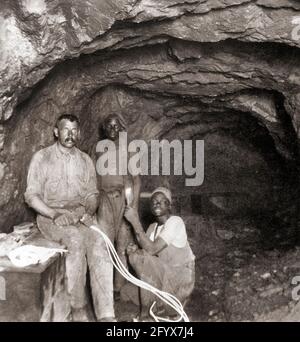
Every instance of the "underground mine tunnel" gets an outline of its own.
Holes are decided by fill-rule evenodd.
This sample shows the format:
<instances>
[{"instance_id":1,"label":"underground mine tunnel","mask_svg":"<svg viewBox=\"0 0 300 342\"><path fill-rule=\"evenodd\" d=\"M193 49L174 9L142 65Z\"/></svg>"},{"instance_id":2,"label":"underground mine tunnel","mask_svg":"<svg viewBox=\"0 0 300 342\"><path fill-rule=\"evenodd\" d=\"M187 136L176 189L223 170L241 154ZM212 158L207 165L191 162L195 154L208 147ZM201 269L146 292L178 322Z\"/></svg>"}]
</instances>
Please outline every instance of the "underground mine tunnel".
<instances>
[{"instance_id":1,"label":"underground mine tunnel","mask_svg":"<svg viewBox=\"0 0 300 342\"><path fill-rule=\"evenodd\" d=\"M163 184L171 188L174 197L173 208L185 221L190 242L196 258L196 285L186 310L193 321L276 320L294 319L297 308L290 295L290 282L293 275L300 267L296 265L299 258L299 205L298 201L299 179L299 48L297 44L286 39L279 17L290 18L291 12L300 9L292 0L289 6L282 8L273 1L237 1L234 8L225 5L213 11L218 2L211 1L212 8L196 11L195 2L186 2L184 6L175 1L176 14L160 12L153 3L153 11L143 8L143 1L126 20L125 9L120 9L121 16L114 24L105 26L105 18L113 20L115 3L105 8L107 17L96 11L92 21L87 20L88 14L80 6L69 12L66 5L59 13L66 21L44 23L48 31L43 39L34 33L34 29L42 25L38 18L48 15L49 19L57 9L47 9L48 1L37 2L46 4L46 8L32 7L33 14L25 20L26 7L18 6L12 9L7 1L3 9L7 23L7 39L16 25L20 43L24 35L24 50L20 48L14 52L7 47L7 58L1 65L2 75L6 74L2 94L0 173L1 182L0 203L1 210L0 225L2 233L10 233L15 225L28 221L35 221L35 213L23 202L28 166L33 153L53 143L53 127L59 115L66 112L78 115L81 125L80 149L88 153L92 152L101 136L99 126L108 115L116 112L122 115L127 124L129 136L133 139L142 139L149 143L154 139L204 141L204 180L202 185L187 187L185 175L156 176L142 175L142 192L148 193L156 186ZM146 226L152 218L147 208L147 198L141 198L140 215ZM266 15L273 24L274 32L252 20L266 20ZM102 35L96 34L97 21L104 20ZM11 64L19 58L25 61L14 69ZM131 314L130 309L125 313L116 308L121 317ZM51 31L51 27L60 28L64 32ZM75 17L79 26L69 24ZM60 40L64 33L66 42ZM193 151L194 163L197 156ZM246 18L247 26L241 19ZM47 42L51 45L47 51Z\"/></svg>"}]
</instances>

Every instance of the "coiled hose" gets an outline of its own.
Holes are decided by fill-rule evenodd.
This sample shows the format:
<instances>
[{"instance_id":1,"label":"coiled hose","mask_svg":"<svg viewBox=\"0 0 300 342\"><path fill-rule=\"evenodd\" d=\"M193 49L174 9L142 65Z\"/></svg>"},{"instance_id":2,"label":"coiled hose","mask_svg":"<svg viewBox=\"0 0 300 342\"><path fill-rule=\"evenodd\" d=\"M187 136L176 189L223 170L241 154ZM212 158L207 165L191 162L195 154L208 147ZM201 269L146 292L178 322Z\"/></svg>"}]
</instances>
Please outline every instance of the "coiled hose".
<instances>
[{"instance_id":1,"label":"coiled hose","mask_svg":"<svg viewBox=\"0 0 300 342\"><path fill-rule=\"evenodd\" d=\"M182 320L185 322L189 322L189 318L185 312L181 303L175 296L167 292L162 291L147 283L133 276L126 268L123 264L118 255L112 243L106 234L96 225L92 224L90 228L101 235L105 243L111 260L113 265L122 276L130 282L135 285L151 292L164 302L175 310L179 315L179 319L172 320L155 315L153 311L156 301L154 301L150 308L150 314L153 319L157 322L179 322Z\"/></svg>"}]
</instances>

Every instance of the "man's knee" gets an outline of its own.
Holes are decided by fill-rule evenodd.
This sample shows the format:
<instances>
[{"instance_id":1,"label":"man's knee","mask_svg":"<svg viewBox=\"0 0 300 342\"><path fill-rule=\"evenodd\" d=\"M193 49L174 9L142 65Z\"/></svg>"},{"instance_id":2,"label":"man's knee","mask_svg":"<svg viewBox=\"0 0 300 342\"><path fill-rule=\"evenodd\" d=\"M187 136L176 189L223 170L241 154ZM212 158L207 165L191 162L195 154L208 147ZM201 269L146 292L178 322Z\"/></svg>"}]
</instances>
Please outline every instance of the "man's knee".
<instances>
[{"instance_id":1,"label":"man's knee","mask_svg":"<svg viewBox=\"0 0 300 342\"><path fill-rule=\"evenodd\" d=\"M80 231L80 228L79 228L71 226L65 228L66 230L66 234L63 238L62 241L67 247L69 251L71 251L76 254L81 253L84 251L85 241L85 239L83 231Z\"/></svg>"},{"instance_id":2,"label":"man's knee","mask_svg":"<svg viewBox=\"0 0 300 342\"><path fill-rule=\"evenodd\" d=\"M99 251L100 254L102 254L104 253L102 252L107 250L105 239L105 238L100 232L90 229L89 229L86 234L86 244L88 249L92 248L93 250L98 251ZM104 229L100 228L100 231L106 235L108 235L102 230Z\"/></svg>"},{"instance_id":3,"label":"man's knee","mask_svg":"<svg viewBox=\"0 0 300 342\"><path fill-rule=\"evenodd\" d=\"M103 239L100 239L94 243L93 246L87 246L87 253L89 260L91 260L95 261L96 264L103 263L111 263L111 261L109 253L108 248Z\"/></svg>"}]
</instances>

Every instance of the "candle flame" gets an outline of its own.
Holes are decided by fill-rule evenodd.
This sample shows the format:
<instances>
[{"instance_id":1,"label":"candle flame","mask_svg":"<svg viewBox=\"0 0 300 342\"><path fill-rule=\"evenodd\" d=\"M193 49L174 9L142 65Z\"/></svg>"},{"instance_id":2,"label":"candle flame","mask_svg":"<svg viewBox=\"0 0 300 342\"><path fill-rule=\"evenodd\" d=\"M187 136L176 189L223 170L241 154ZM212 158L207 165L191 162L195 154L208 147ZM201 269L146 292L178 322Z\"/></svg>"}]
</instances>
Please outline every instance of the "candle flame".
<instances>
[{"instance_id":1,"label":"candle flame","mask_svg":"<svg viewBox=\"0 0 300 342\"><path fill-rule=\"evenodd\" d=\"M126 203L129 207L131 203L133 199L133 197L132 188L130 187L126 187L125 190L125 195Z\"/></svg>"}]
</instances>

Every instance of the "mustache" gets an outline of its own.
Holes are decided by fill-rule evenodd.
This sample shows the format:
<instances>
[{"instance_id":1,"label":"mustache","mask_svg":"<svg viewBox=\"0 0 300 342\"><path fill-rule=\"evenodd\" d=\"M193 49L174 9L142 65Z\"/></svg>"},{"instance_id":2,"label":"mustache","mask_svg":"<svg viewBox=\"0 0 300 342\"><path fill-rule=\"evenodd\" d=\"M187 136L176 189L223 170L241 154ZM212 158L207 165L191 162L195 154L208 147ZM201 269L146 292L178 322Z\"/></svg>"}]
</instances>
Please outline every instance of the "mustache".
<instances>
[{"instance_id":1,"label":"mustache","mask_svg":"<svg viewBox=\"0 0 300 342\"><path fill-rule=\"evenodd\" d=\"M65 142L75 142L75 140L73 138L69 137L65 139Z\"/></svg>"}]
</instances>

